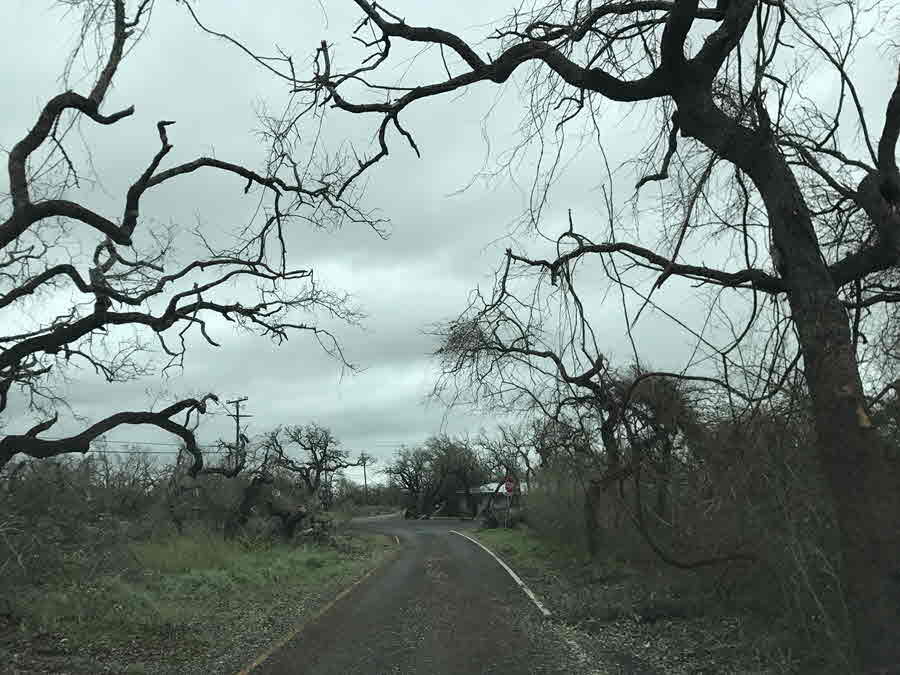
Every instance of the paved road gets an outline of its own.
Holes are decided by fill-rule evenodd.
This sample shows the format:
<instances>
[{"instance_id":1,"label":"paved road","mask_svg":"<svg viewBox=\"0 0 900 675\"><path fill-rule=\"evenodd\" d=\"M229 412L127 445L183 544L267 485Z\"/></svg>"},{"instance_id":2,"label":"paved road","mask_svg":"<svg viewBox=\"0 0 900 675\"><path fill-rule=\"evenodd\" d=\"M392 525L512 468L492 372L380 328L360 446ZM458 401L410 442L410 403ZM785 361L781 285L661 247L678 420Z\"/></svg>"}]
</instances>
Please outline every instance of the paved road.
<instances>
[{"instance_id":1,"label":"paved road","mask_svg":"<svg viewBox=\"0 0 900 675\"><path fill-rule=\"evenodd\" d=\"M471 542L449 531L471 529L472 524L455 520L407 521L395 516L356 520L353 526L401 538L401 552L394 559L336 603L329 611L305 627L294 639L252 671L254 675L351 675L424 674L431 675L557 673L574 673L571 664L567 665L564 650L549 630L542 630L542 616L496 561Z\"/></svg>"}]
</instances>

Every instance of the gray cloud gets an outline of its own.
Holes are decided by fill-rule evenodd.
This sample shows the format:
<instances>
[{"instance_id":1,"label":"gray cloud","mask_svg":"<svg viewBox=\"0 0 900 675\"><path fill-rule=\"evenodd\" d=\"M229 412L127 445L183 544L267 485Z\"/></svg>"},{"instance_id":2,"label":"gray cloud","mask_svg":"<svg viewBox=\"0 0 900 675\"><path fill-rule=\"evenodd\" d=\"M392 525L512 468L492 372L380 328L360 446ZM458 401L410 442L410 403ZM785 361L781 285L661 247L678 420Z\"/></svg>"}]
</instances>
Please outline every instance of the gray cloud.
<instances>
[{"instance_id":1,"label":"gray cloud","mask_svg":"<svg viewBox=\"0 0 900 675\"><path fill-rule=\"evenodd\" d=\"M392 140L392 155L369 176L365 204L392 219L392 235L386 242L357 225L332 233L298 225L289 234L293 264L314 266L324 283L350 292L368 315L363 329L337 327L348 357L366 371L341 378L339 365L321 353L309 336L297 335L281 347L219 327L220 350L197 342L183 371L112 387L81 371L66 394L80 412L92 420L120 409L143 409L151 400L146 389L179 395L206 392L250 396L251 431L314 420L330 426L353 450L372 449L384 456L400 443L413 443L443 428L453 432L475 431L492 417L421 405L434 383L434 364L427 358L436 346L426 327L460 313L473 286L488 286L508 240L509 226L526 205L525 195L508 180L474 183L468 191L449 197L482 168L486 150L480 125L501 91L492 86L478 86L460 100L434 100L412 108L404 120L424 153L420 160L399 139ZM258 166L265 154L251 132L256 126L255 103L265 99L276 111L285 99L285 86L232 47L199 32L176 2L157 3L150 31L123 64L107 104L109 110L135 104L136 115L112 127L81 126L103 186L86 185L75 196L111 215L121 211L124 192L158 149L155 121L174 118L172 163L207 154ZM41 104L56 92L66 52L60 45L72 44L75 16L61 20L42 3L20 0L0 6L0 22L15 27L7 46L19 65L0 72L0 142L7 150L30 127ZM323 37L338 43L340 58L352 58L348 28L358 19L349 2L327 2L327 18L313 2L306 7L282 0L261 3L196 3L204 18L214 29L233 32L264 54L276 43L298 55L297 68L309 70L309 56ZM227 234L250 220L258 198L241 194L242 182L209 172L178 180L146 197L144 217L161 227L173 222L185 229L200 220L209 232ZM562 176L551 194L547 232L560 231L571 208L583 232L603 232L605 225L598 188L607 178L599 153L590 146ZM506 0L467 3L463 12L456 3L396 2L398 12L421 24L448 26L478 40L488 32L480 26L510 11ZM655 366L676 369L689 358L691 337L650 309L636 328L636 339ZM622 361L630 359L624 320L614 295L604 305L591 293L588 310L598 326L603 349ZM646 141L646 122L636 117L625 119L610 106L604 141L613 163L627 159ZM494 154L512 144L522 107L510 82L487 124ZM672 279L656 297L691 325L703 325L705 305L686 283ZM347 137L368 141L374 121L335 114L326 125L329 144ZM203 422L201 441L230 436L230 419L220 415ZM619 203L630 197L635 177L626 170L612 181ZM711 263L728 253L706 242L688 253ZM145 429L120 429L113 438L166 440L164 436ZM552 244L520 233L522 245L543 255L552 252ZM640 221L642 232L653 238L663 224L657 216ZM526 190L534 168L526 161L513 176ZM188 259L195 243L181 233L178 251ZM426 72L437 61L416 61L412 72ZM596 271L583 282L588 290L600 281ZM89 233L82 234L85 248L96 242ZM398 44L399 53L411 55L415 51ZM60 431L77 427L67 422Z\"/></svg>"}]
</instances>

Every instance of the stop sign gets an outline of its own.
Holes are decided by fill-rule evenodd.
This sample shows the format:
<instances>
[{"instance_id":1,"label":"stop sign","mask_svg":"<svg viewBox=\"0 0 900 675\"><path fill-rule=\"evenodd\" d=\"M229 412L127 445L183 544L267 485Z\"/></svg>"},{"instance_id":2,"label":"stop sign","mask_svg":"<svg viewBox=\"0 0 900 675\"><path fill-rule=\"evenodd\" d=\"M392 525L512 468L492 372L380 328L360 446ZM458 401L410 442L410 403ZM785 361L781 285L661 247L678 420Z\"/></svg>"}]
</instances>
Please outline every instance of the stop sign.
<instances>
[{"instance_id":1,"label":"stop sign","mask_svg":"<svg viewBox=\"0 0 900 675\"><path fill-rule=\"evenodd\" d=\"M515 484L514 480L510 477L508 477L505 482L505 489L507 493L511 494L515 488Z\"/></svg>"}]
</instances>

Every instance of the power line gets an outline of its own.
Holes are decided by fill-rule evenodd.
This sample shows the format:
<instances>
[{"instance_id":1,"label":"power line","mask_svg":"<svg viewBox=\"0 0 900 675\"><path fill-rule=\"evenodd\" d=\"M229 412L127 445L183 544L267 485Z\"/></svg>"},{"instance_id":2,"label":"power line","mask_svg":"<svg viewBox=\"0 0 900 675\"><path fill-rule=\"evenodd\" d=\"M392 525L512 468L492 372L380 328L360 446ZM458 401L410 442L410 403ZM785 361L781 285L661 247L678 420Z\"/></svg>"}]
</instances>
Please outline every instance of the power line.
<instances>
[{"instance_id":1,"label":"power line","mask_svg":"<svg viewBox=\"0 0 900 675\"><path fill-rule=\"evenodd\" d=\"M114 444L139 446L157 446L183 448L183 444L172 442L158 442L138 440L114 440L104 439L95 441L98 445L107 444ZM176 454L181 450L161 451L145 451L135 450L131 451L123 450L106 450L92 449L88 452L101 453L122 453L120 454L136 453L140 454L141 452L161 454ZM219 444L198 444L198 448L208 452L211 450L216 454L223 454L228 451L219 451ZM372 449L371 446L361 447L343 447L351 453L364 452ZM63 440L61 439L47 439L50 440Z\"/></svg>"},{"instance_id":2,"label":"power line","mask_svg":"<svg viewBox=\"0 0 900 675\"><path fill-rule=\"evenodd\" d=\"M178 447L183 443L172 442L135 440L105 439L95 441L100 442L119 444L148 445ZM386 448L393 447L398 447L411 444L409 442L373 441L374 442L355 444L356 445L371 447L376 446L382 446ZM241 418L249 417L253 416L242 413ZM233 414L223 413L225 415L233 417ZM204 447L216 447L208 444ZM50 440L63 440L61 439L51 439Z\"/></svg>"},{"instance_id":3,"label":"power line","mask_svg":"<svg viewBox=\"0 0 900 675\"><path fill-rule=\"evenodd\" d=\"M101 444L110 443L129 445L142 446L148 445L155 446L179 447L184 447L182 443L168 442L157 442L138 440L118 440L96 439L91 443ZM198 448L219 448L218 444L198 444ZM48 438L45 440L57 441L66 440L62 438ZM100 450L90 450L96 452Z\"/></svg>"},{"instance_id":4,"label":"power line","mask_svg":"<svg viewBox=\"0 0 900 675\"><path fill-rule=\"evenodd\" d=\"M170 455L177 454L181 451L156 451L126 450L89 450L86 454L113 454L136 455ZM222 451L208 451L204 450L203 455L217 455L228 454Z\"/></svg>"},{"instance_id":5,"label":"power line","mask_svg":"<svg viewBox=\"0 0 900 675\"><path fill-rule=\"evenodd\" d=\"M101 445L105 444L130 445L139 447L146 446L170 447L179 449L167 451L121 450L106 450L92 449L88 451L97 454L177 454L184 447L183 443L173 442L115 439L102 438L92 442ZM362 444L358 447L343 447L351 453L364 452L370 450L384 450L401 447L409 444L405 442L398 442L375 441L370 443ZM217 444L198 444L198 448L209 454L224 454L228 451L217 450L221 447ZM243 413L239 416L243 418L253 416ZM64 440L61 438L49 438L46 440ZM234 413L228 415L234 417Z\"/></svg>"},{"instance_id":6,"label":"power line","mask_svg":"<svg viewBox=\"0 0 900 675\"><path fill-rule=\"evenodd\" d=\"M140 447L145 446L155 446L179 448L184 448L183 443L169 442L160 442L137 440L119 440L102 439L93 442L101 445L106 444L129 445ZM373 445L368 444L364 446L354 447L343 446L344 449L352 453L364 452L373 450L386 450L392 448L398 448L403 445L374 447ZM93 449L88 452L103 453L101 452L127 454L130 452L139 453L143 451L108 450L106 451ZM218 444L198 444L198 448L205 451L216 450L220 447ZM156 451L156 454L176 454L180 451L176 449L169 451ZM224 451L219 451L214 454L224 454ZM152 454L153 451L144 451ZM50 439L49 440L61 440L63 439Z\"/></svg>"},{"instance_id":7,"label":"power line","mask_svg":"<svg viewBox=\"0 0 900 675\"><path fill-rule=\"evenodd\" d=\"M182 443L170 442L157 442L149 441L127 440L119 440L101 439L94 442L101 443L110 443L132 445L143 445L166 446L172 446L177 447L182 445ZM216 447L208 444L207 445L198 447Z\"/></svg>"}]
</instances>

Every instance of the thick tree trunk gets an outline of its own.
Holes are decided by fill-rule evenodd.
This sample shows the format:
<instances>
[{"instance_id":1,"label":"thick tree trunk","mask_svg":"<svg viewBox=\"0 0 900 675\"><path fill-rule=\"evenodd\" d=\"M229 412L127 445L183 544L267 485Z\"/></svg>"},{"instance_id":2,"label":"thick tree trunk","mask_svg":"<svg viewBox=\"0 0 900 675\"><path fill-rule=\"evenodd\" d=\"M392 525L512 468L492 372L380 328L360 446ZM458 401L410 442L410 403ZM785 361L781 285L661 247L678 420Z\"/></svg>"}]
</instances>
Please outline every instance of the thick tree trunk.
<instances>
[{"instance_id":1,"label":"thick tree trunk","mask_svg":"<svg viewBox=\"0 0 900 675\"><path fill-rule=\"evenodd\" d=\"M787 260L786 279L791 287L788 296L803 355L805 378L813 403L818 455L829 484L841 532L842 576L859 660L865 673L900 673L900 471L895 453L876 431L869 418L848 318L818 247L809 212L796 181L784 162L772 162L768 177L758 182L769 212L776 241Z\"/></svg>"},{"instance_id":2,"label":"thick tree trunk","mask_svg":"<svg viewBox=\"0 0 900 675\"><path fill-rule=\"evenodd\" d=\"M801 190L787 162L765 130L741 127L717 108L707 90L688 81L677 96L682 132L699 140L747 174L759 190L767 210L774 243L783 260L779 271L789 286L788 297L803 355L805 377L814 408L818 455L831 490L841 533L842 577L858 659L863 672L874 674L900 673L900 472L896 455L875 431L868 416L847 316L821 252L810 213Z\"/></svg>"},{"instance_id":3,"label":"thick tree trunk","mask_svg":"<svg viewBox=\"0 0 900 675\"><path fill-rule=\"evenodd\" d=\"M846 316L835 294L817 293L791 302L803 346L807 381L813 400L819 454L833 497L842 537L843 581L859 656L867 673L900 673L900 472L895 448L879 437L868 417Z\"/></svg>"}]
</instances>

